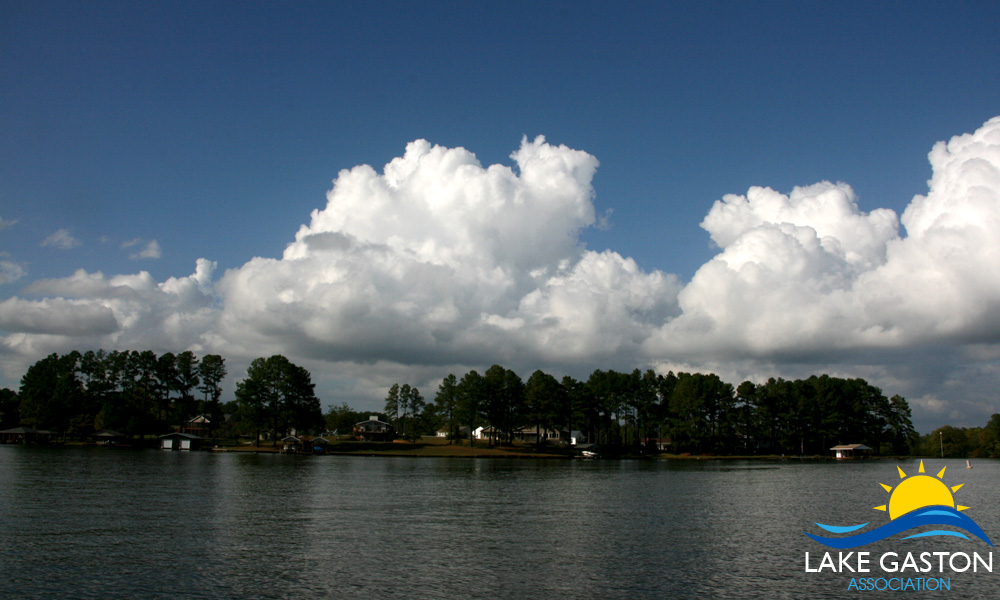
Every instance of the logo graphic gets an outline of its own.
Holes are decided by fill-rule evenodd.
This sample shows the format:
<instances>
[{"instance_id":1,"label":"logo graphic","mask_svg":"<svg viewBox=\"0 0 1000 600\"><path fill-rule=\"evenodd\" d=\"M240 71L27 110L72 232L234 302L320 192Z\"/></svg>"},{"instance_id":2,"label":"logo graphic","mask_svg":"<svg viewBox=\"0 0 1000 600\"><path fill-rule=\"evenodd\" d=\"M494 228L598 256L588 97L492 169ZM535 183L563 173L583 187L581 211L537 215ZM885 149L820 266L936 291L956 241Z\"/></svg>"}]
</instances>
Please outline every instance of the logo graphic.
<instances>
[{"instance_id":1,"label":"logo graphic","mask_svg":"<svg viewBox=\"0 0 1000 600\"><path fill-rule=\"evenodd\" d=\"M895 488L885 484L880 484L890 495L888 503L873 509L888 512L890 522L870 530L843 537L825 537L804 533L810 538L829 547L839 549L850 549L876 542L917 527L928 526L948 526L962 530L983 540L992 547L992 542L975 521L961 512L969 508L955 503L953 493L958 491L964 484L949 487L943 480L946 466L935 476L925 474L923 462L921 459L918 474L909 476L897 465L901 481ZM936 536L950 536L965 539L970 537L958 531L939 529L912 534L901 539L909 539ZM856 532L866 527L869 523L845 526L815 524L829 533L844 534Z\"/></svg>"}]
</instances>

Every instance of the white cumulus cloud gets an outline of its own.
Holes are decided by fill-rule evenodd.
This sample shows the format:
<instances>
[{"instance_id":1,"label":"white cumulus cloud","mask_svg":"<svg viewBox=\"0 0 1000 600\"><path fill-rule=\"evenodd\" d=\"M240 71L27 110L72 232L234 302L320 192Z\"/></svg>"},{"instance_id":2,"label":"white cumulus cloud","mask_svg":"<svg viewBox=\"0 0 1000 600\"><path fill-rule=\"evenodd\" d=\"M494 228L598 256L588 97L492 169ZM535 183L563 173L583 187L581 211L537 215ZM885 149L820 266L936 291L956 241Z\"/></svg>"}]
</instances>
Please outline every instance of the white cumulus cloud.
<instances>
[{"instance_id":1,"label":"white cumulus cloud","mask_svg":"<svg viewBox=\"0 0 1000 600\"><path fill-rule=\"evenodd\" d=\"M42 241L41 246L49 246L65 250L71 249L80 246L81 242L72 235L68 229L60 229L47 237Z\"/></svg>"},{"instance_id":2,"label":"white cumulus cloud","mask_svg":"<svg viewBox=\"0 0 1000 600\"><path fill-rule=\"evenodd\" d=\"M303 350L313 357L334 360L393 360L413 364L490 361L566 361L587 354L635 353L642 330L674 310L677 281L660 273L643 273L634 262L611 252L597 254L580 246L579 232L596 223L591 182L599 162L584 152L549 144L541 137L525 140L511 156L515 166L482 166L472 153L462 148L444 148L419 140L408 145L404 156L393 160L379 173L367 165L340 172L322 210L315 210L279 260L259 258L225 274L218 285L223 301L223 336L249 348L264 345L278 351Z\"/></svg>"},{"instance_id":3,"label":"white cumulus cloud","mask_svg":"<svg viewBox=\"0 0 1000 600\"><path fill-rule=\"evenodd\" d=\"M118 330L118 325L112 311L106 306L79 300L67 300L62 298L44 299L37 301L30 301L17 298L10 298L0 303L0 330L5 330L9 332L38 333L71 337L108 334Z\"/></svg>"},{"instance_id":4,"label":"white cumulus cloud","mask_svg":"<svg viewBox=\"0 0 1000 600\"><path fill-rule=\"evenodd\" d=\"M22 265L9 259L7 253L0 253L0 284L5 284L14 282L26 275L26 271Z\"/></svg>"},{"instance_id":5,"label":"white cumulus cloud","mask_svg":"<svg viewBox=\"0 0 1000 600\"><path fill-rule=\"evenodd\" d=\"M823 366L863 358L867 365L915 364L914 348L932 347L939 351L936 358L918 357L921 361L952 362L941 358L940 352L955 356L971 343L1000 343L1000 167L1000 117L989 120L978 131L936 144L928 156L934 173L927 194L915 197L899 219L889 210L860 211L850 186L825 182L793 190L788 196L765 188L751 188L745 196L727 196L715 204L702 223L721 252L701 268L678 296L682 314L665 322L645 344L648 355L666 360L749 361L747 371L760 364L785 365L806 363Z\"/></svg>"},{"instance_id":6,"label":"white cumulus cloud","mask_svg":"<svg viewBox=\"0 0 1000 600\"><path fill-rule=\"evenodd\" d=\"M9 377L21 373L34 361L50 353L95 348L150 349L161 352L204 348L212 344L212 333L217 314L212 285L213 262L199 258L193 275L158 282L147 272L111 276L79 270L69 277L36 281L25 287L25 294L38 299L10 298L0 303L0 330L7 334L0 337L0 362Z\"/></svg>"},{"instance_id":7,"label":"white cumulus cloud","mask_svg":"<svg viewBox=\"0 0 1000 600\"><path fill-rule=\"evenodd\" d=\"M147 259L156 259L161 258L162 252L160 245L156 240L149 240L148 242L140 238L137 238L127 241L122 244L123 249L133 248L138 246L142 246L138 251L129 253L129 257L134 260Z\"/></svg>"},{"instance_id":8,"label":"white cumulus cloud","mask_svg":"<svg viewBox=\"0 0 1000 600\"><path fill-rule=\"evenodd\" d=\"M747 356L853 348L891 348L914 343L985 338L997 342L1000 331L995 313L1000 301L1000 161L1000 118L995 118L974 133L937 144L929 156L934 173L927 196L916 196L899 220L891 210L860 211L850 186L826 182L794 190L789 196L764 188L753 188L744 196L728 196L715 204L702 223L721 252L699 270L678 297L683 315L667 322L648 347L652 353L676 354L686 350Z\"/></svg>"}]
</instances>

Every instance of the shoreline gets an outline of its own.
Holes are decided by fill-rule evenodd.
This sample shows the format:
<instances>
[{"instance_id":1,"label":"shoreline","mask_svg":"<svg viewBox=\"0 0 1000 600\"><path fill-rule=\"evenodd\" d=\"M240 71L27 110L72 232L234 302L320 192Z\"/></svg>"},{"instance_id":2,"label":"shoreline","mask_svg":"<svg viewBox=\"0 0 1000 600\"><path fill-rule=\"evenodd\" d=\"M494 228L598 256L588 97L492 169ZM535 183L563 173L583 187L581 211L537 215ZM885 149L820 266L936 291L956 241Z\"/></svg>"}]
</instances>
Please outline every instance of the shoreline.
<instances>
[{"instance_id":1,"label":"shoreline","mask_svg":"<svg viewBox=\"0 0 1000 600\"><path fill-rule=\"evenodd\" d=\"M316 454L306 451L285 453L282 445L228 445L204 446L194 452L218 452L264 454L290 454L298 456L370 456L448 458L490 458L568 460L594 460L581 455L581 451L573 447L561 447L547 446L540 451L532 444L470 446L466 444L451 444L437 438L429 438L421 442L408 442L402 441L384 442L338 441L330 445L325 452ZM598 460L660 460L684 462L697 461L826 462L857 462L916 459L921 457L892 455L871 457L860 459L837 459L832 456L816 455L776 455L772 454L750 455L728 455L657 452L651 453L640 453L614 448L600 448ZM91 442L69 442L43 445L50 447L105 447ZM160 449L154 446L141 443L116 445L112 449Z\"/></svg>"},{"instance_id":2,"label":"shoreline","mask_svg":"<svg viewBox=\"0 0 1000 600\"><path fill-rule=\"evenodd\" d=\"M576 449L550 447L540 450L531 445L499 446L474 446L439 443L380 442L339 442L318 455L355 456L428 457L439 458L498 458L566 460L571 459L593 460L584 458ZM691 461L716 460L727 461L747 460L779 462L783 461L850 462L877 460L895 460L908 459L913 457L889 456L847 460L818 455L804 456L778 455L726 455L681 453L675 454L666 452L645 454L622 452L602 453L600 459ZM281 446L227 446L208 449L217 452L240 452L276 454L283 454ZM295 455L314 456L312 452L299 452Z\"/></svg>"}]
</instances>

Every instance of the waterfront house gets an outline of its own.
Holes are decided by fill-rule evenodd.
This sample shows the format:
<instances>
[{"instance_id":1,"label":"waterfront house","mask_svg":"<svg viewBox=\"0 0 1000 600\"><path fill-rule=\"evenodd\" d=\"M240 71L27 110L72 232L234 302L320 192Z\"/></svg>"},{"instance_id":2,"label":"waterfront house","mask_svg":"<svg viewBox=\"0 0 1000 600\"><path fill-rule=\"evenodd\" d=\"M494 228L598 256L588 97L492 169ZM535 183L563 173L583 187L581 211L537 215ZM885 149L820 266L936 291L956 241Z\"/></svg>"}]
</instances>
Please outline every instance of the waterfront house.
<instances>
[{"instance_id":1,"label":"waterfront house","mask_svg":"<svg viewBox=\"0 0 1000 600\"><path fill-rule=\"evenodd\" d=\"M51 431L43 430L36 430L32 428L22 426L0 431L0 443L7 444L18 444L45 443L49 441L51 437Z\"/></svg>"},{"instance_id":2,"label":"waterfront house","mask_svg":"<svg viewBox=\"0 0 1000 600\"><path fill-rule=\"evenodd\" d=\"M469 432L470 430L468 426L458 426L456 434L458 438L463 439L467 439L469 436ZM448 427L443 427L436 432L436 437L443 438L447 438L452 433Z\"/></svg>"},{"instance_id":3,"label":"waterfront house","mask_svg":"<svg viewBox=\"0 0 1000 600\"><path fill-rule=\"evenodd\" d=\"M863 444L847 444L843 445L837 445L830 449L834 454L834 459L843 459L866 458L870 456L873 449Z\"/></svg>"},{"instance_id":4,"label":"waterfront house","mask_svg":"<svg viewBox=\"0 0 1000 600\"><path fill-rule=\"evenodd\" d=\"M100 445L111 446L122 444L126 441L127 436L119 432L112 430L101 430L94 433L91 437L95 439L96 443Z\"/></svg>"},{"instance_id":5,"label":"waterfront house","mask_svg":"<svg viewBox=\"0 0 1000 600\"><path fill-rule=\"evenodd\" d=\"M502 442L506 437L506 432L500 429L491 426L487 427L482 426L477 428L473 431L473 437L478 440L490 440L491 443Z\"/></svg>"},{"instance_id":6,"label":"waterfront house","mask_svg":"<svg viewBox=\"0 0 1000 600\"><path fill-rule=\"evenodd\" d=\"M649 446L654 446L657 450L662 452L666 451L670 448L671 444L671 438L660 437L658 438L644 438L644 445Z\"/></svg>"},{"instance_id":7,"label":"waterfront house","mask_svg":"<svg viewBox=\"0 0 1000 600\"><path fill-rule=\"evenodd\" d=\"M211 422L207 415L201 414L186 421L183 425L180 430L181 433L187 433L204 437L208 436L211 429Z\"/></svg>"},{"instance_id":8,"label":"waterfront house","mask_svg":"<svg viewBox=\"0 0 1000 600\"><path fill-rule=\"evenodd\" d=\"M554 442L559 441L560 435L558 431L543 429L540 430L538 427L519 429L515 434L515 439L525 442L538 443L540 439L545 442Z\"/></svg>"},{"instance_id":9,"label":"waterfront house","mask_svg":"<svg viewBox=\"0 0 1000 600\"><path fill-rule=\"evenodd\" d=\"M160 448L166 450L199 450L203 438L196 435L185 433L175 432L159 436L160 444Z\"/></svg>"},{"instance_id":10,"label":"waterfront house","mask_svg":"<svg viewBox=\"0 0 1000 600\"><path fill-rule=\"evenodd\" d=\"M392 441L395 436L394 428L391 424L379 420L378 417L373 415L368 420L357 423L354 427L354 433L359 439L367 441Z\"/></svg>"}]
</instances>

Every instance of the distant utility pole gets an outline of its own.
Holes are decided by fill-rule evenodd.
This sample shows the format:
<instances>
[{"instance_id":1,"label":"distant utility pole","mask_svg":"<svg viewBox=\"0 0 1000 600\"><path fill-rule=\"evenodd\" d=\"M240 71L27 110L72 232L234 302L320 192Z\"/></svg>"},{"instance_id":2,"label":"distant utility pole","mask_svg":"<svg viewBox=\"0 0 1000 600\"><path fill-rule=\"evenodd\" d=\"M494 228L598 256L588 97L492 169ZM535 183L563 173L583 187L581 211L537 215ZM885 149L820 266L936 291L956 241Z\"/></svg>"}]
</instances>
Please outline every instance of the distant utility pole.
<instances>
[{"instance_id":1,"label":"distant utility pole","mask_svg":"<svg viewBox=\"0 0 1000 600\"><path fill-rule=\"evenodd\" d=\"M943 447L943 432L939 432L941 448L941 457L944 458Z\"/></svg>"}]
</instances>

